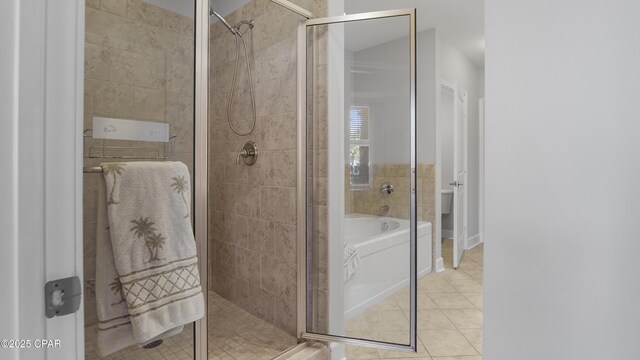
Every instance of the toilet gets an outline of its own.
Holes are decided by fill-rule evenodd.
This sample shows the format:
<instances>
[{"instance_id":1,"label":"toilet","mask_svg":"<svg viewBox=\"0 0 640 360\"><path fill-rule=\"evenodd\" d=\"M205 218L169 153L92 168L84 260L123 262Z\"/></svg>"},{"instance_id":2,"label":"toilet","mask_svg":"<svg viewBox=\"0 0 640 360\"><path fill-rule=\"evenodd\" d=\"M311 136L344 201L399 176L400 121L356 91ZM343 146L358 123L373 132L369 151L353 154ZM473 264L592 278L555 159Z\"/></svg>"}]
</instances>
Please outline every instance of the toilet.
<instances>
[{"instance_id":1,"label":"toilet","mask_svg":"<svg viewBox=\"0 0 640 360\"><path fill-rule=\"evenodd\" d=\"M453 190L447 189L443 189L442 191L441 189L441 194L442 206L441 204L442 215L450 215L453 207Z\"/></svg>"}]
</instances>

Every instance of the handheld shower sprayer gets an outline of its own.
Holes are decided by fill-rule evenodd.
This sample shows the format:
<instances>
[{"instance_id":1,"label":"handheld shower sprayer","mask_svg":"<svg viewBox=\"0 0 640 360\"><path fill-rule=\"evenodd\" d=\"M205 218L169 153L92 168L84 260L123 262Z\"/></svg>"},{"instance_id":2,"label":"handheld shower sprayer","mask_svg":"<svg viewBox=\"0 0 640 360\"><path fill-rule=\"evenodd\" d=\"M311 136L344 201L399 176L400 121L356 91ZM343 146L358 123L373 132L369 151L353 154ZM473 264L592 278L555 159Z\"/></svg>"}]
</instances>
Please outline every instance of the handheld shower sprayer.
<instances>
[{"instance_id":1,"label":"handheld shower sprayer","mask_svg":"<svg viewBox=\"0 0 640 360\"><path fill-rule=\"evenodd\" d=\"M234 26L229 23L219 14L211 8L210 9L209 13L219 19L226 28L234 35L236 44L235 49L236 50L235 63L233 77L227 108L227 118L229 126L234 133L240 136L245 136L251 134L255 127L256 123L256 110L254 90L252 81L252 77L248 51L246 42L241 30L242 25L247 25L250 29L254 28L255 24L254 20L243 20ZM252 124L249 130L243 133L234 127L231 118L231 109L234 97L240 59L239 53L240 53L239 41L240 39L244 48L246 69L251 100L252 116Z\"/></svg>"}]
</instances>

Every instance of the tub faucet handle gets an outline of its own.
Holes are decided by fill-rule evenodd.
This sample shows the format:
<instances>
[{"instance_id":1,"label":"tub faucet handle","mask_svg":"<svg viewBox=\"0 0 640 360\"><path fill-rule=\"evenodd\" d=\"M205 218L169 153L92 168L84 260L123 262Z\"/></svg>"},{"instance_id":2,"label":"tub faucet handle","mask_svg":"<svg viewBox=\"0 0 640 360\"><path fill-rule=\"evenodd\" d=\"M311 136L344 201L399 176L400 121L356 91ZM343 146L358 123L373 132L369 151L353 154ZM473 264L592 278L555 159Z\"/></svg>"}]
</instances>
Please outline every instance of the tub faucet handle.
<instances>
[{"instance_id":1,"label":"tub faucet handle","mask_svg":"<svg viewBox=\"0 0 640 360\"><path fill-rule=\"evenodd\" d=\"M381 193L386 194L390 194L394 192L395 190L394 186L390 184L386 183L383 183L380 189Z\"/></svg>"}]
</instances>

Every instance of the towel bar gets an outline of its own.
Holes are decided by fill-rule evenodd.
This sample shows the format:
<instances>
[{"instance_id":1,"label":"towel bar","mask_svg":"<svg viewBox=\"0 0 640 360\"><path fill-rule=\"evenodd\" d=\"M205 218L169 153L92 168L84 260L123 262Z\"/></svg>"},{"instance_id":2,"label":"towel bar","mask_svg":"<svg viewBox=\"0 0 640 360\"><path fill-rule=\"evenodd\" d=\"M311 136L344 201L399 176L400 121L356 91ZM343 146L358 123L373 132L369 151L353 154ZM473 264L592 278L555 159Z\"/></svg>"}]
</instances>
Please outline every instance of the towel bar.
<instances>
[{"instance_id":1,"label":"towel bar","mask_svg":"<svg viewBox=\"0 0 640 360\"><path fill-rule=\"evenodd\" d=\"M83 169L83 173L103 173L103 171L102 167L84 167Z\"/></svg>"}]
</instances>

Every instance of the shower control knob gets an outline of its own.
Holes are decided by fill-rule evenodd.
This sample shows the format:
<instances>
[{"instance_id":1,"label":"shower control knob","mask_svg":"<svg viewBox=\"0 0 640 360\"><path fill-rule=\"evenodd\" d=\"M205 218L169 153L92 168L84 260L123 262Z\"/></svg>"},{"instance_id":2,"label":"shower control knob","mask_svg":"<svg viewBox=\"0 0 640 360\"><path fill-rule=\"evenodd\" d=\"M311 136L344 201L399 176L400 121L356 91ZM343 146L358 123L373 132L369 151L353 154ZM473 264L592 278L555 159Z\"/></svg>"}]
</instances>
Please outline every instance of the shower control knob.
<instances>
[{"instance_id":1,"label":"shower control knob","mask_svg":"<svg viewBox=\"0 0 640 360\"><path fill-rule=\"evenodd\" d=\"M240 164L240 160L242 157L244 163L249 166L251 166L255 164L257 160L258 152L256 144L252 141L248 141L244 146L242 150L237 154L236 164Z\"/></svg>"}]
</instances>

